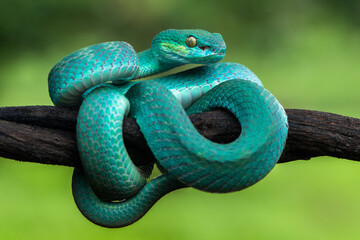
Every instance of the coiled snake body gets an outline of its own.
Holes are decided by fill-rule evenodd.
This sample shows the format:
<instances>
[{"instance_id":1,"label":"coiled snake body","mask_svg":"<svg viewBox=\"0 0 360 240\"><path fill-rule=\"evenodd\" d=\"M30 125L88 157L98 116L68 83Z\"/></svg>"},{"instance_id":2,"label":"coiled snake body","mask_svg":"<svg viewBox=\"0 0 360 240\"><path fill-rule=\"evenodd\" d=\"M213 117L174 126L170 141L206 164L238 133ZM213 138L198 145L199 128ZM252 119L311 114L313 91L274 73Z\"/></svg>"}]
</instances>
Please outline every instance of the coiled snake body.
<instances>
[{"instance_id":1,"label":"coiled snake body","mask_svg":"<svg viewBox=\"0 0 360 240\"><path fill-rule=\"evenodd\" d=\"M131 224L143 216L157 200L170 191L188 186L210 192L229 192L241 190L252 185L260 180L273 168L280 156L284 147L287 135L287 118L283 108L271 93L265 89L259 79L247 67L234 63L218 63L225 55L226 46L220 34L199 30L177 30L171 29L159 33L153 40L151 48L137 54L129 44L122 42L107 42L81 49L67 56L54 66L49 75L49 91L51 99L56 106L80 106L77 124L77 141L83 168L75 168L73 176L73 196L78 207L85 217L97 224L107 227L121 227ZM242 129L239 138L228 144L217 144L200 135L189 120L188 115L221 108L225 108L232 112L240 122ZM147 182L153 166L151 164L137 167L132 162L124 145L122 133L122 124L125 116L135 118L163 174ZM145 81L130 81L156 74L187 63L204 64L205 65L172 75Z\"/></svg>"}]
</instances>

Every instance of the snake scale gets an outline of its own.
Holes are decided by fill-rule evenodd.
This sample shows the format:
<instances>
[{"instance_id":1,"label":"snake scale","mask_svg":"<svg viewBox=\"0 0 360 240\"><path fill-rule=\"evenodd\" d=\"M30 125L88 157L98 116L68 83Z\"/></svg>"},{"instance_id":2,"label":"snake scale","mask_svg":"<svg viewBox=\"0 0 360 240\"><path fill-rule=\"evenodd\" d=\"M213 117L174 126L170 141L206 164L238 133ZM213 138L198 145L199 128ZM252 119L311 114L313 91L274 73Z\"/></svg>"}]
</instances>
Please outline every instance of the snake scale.
<instances>
[{"instance_id":1,"label":"snake scale","mask_svg":"<svg viewBox=\"0 0 360 240\"><path fill-rule=\"evenodd\" d=\"M153 38L150 49L137 53L129 43L116 41L97 44L81 49L70 54L55 65L50 72L48 80L50 97L56 106L74 107L80 106L77 122L77 140L82 166L74 169L72 184L74 199L79 209L85 217L96 224L107 227L122 227L133 223L139 219L164 195L174 190L189 186L203 191L222 193L237 191L249 187L265 177L278 161L284 147L288 130L287 117L283 108L273 95L265 89L256 75L247 68L237 63L219 63L225 56L226 46L221 34L199 30L180 30L170 29L161 32ZM240 136L232 142L227 144L214 143L200 135L189 120L188 115L215 109L226 109L233 113L240 123L242 130ZM163 174L149 181L148 180L154 165L134 166L123 143L122 126L124 117L135 118L149 146L157 160L157 165ZM184 64L202 64L202 65L182 72L144 81L131 81L167 71Z\"/></svg>"}]
</instances>

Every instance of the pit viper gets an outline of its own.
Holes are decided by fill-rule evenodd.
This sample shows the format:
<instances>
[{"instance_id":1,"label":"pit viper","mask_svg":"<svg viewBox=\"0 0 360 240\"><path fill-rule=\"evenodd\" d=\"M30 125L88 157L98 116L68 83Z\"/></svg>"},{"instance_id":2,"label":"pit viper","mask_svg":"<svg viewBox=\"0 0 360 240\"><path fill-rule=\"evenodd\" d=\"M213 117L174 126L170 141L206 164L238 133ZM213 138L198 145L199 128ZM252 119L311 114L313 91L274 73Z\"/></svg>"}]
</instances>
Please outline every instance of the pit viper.
<instances>
[{"instance_id":1,"label":"pit viper","mask_svg":"<svg viewBox=\"0 0 360 240\"><path fill-rule=\"evenodd\" d=\"M49 93L54 106L79 107L76 130L78 147L82 166L74 169L72 181L73 196L79 209L84 216L96 224L106 227L124 227L138 220L164 195L174 190L189 186L206 192L223 193L237 191L249 187L265 177L277 162L283 150L287 138L288 126L286 113L278 101L263 85L257 76L243 65L236 63L218 63L225 57L226 45L221 35L203 30L182 30L170 29L158 33L151 42L151 48L137 53L129 43L119 41L100 43L78 50L65 57L52 68L48 78ZM209 111L216 109L226 109L233 113L241 125L241 135L229 144L221 144L210 141L197 132L187 115ZM157 161L156 163L162 174L154 179L148 180L154 164L139 166L133 164L124 145L123 134L123 121L125 117L135 118L147 142ZM185 64L202 64L188 70L148 80L140 80Z\"/></svg>"}]
</instances>

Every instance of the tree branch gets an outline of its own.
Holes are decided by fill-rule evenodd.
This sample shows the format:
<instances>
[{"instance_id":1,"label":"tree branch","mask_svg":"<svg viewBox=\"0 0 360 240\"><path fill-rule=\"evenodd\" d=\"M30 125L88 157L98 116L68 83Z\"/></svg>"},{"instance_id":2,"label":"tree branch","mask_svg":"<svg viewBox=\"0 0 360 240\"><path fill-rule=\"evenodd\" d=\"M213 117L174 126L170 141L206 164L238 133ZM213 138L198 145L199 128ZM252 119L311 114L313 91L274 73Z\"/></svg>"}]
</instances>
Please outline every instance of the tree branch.
<instances>
[{"instance_id":1,"label":"tree branch","mask_svg":"<svg viewBox=\"0 0 360 240\"><path fill-rule=\"evenodd\" d=\"M0 108L0 156L21 161L70 166L78 166L80 162L76 142L76 125L77 109L60 108L48 106L27 106L25 107L10 107ZM296 160L306 160L318 156L330 156L360 161L360 119L353 118L329 113L315 111L294 109L286 109L289 120L289 134L285 149L279 161L284 162ZM234 116L224 109L204 113L191 115L190 119L200 133L210 140L221 143L231 142L240 134L241 128ZM124 122L124 141L127 149L135 164L139 165L154 161L154 157L146 143L135 120L126 118Z\"/></svg>"}]
</instances>

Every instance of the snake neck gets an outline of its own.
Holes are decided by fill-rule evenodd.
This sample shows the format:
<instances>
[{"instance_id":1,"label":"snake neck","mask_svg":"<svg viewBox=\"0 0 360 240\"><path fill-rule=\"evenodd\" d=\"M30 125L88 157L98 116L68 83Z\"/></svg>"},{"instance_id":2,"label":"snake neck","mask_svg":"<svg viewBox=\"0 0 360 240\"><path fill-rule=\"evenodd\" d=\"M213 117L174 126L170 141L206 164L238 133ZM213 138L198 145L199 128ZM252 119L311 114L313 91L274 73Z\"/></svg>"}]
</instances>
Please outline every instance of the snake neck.
<instances>
[{"instance_id":1,"label":"snake neck","mask_svg":"<svg viewBox=\"0 0 360 240\"><path fill-rule=\"evenodd\" d=\"M148 49L137 54L139 61L139 66L140 66L139 70L134 79L137 79L146 77L164 72L181 65L180 63L172 63L160 61L157 59L152 49Z\"/></svg>"}]
</instances>

